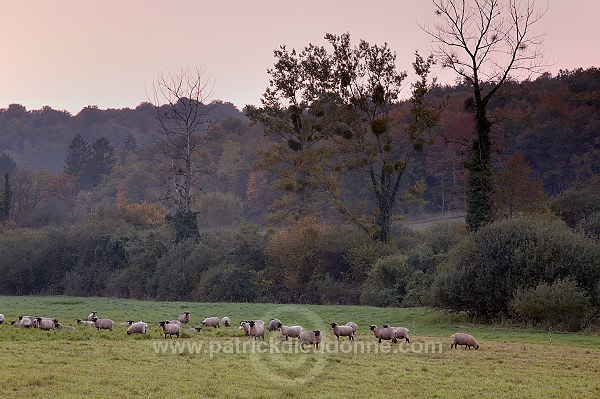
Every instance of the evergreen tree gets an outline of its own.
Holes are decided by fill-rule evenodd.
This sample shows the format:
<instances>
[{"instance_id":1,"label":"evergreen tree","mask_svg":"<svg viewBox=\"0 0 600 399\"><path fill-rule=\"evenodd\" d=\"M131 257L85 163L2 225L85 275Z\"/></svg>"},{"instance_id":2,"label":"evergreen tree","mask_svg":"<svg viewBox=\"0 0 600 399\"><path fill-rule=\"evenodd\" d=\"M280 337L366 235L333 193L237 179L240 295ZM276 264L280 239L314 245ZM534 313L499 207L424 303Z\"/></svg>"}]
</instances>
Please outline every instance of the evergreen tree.
<instances>
[{"instance_id":1,"label":"evergreen tree","mask_svg":"<svg viewBox=\"0 0 600 399\"><path fill-rule=\"evenodd\" d=\"M125 149L124 150L124 154L125 156L129 154L130 153L134 153L136 152L138 148L137 146L137 142L135 138L131 132L129 132L124 144Z\"/></svg>"},{"instance_id":2,"label":"evergreen tree","mask_svg":"<svg viewBox=\"0 0 600 399\"><path fill-rule=\"evenodd\" d=\"M101 137L94 142L91 147L91 156L82 176L89 187L93 187L97 185L103 176L109 174L116 161L116 158L114 153L114 149L107 138Z\"/></svg>"},{"instance_id":3,"label":"evergreen tree","mask_svg":"<svg viewBox=\"0 0 600 399\"><path fill-rule=\"evenodd\" d=\"M4 221L8 219L10 214L12 202L12 191L10 186L9 175L7 172L4 176L5 178L4 189L2 199L2 206L0 215L0 219Z\"/></svg>"},{"instance_id":4,"label":"evergreen tree","mask_svg":"<svg viewBox=\"0 0 600 399\"><path fill-rule=\"evenodd\" d=\"M3 152L0 156L0 175L4 176L6 174L13 175L17 172L18 168L16 163L12 157L8 154Z\"/></svg>"},{"instance_id":5,"label":"evergreen tree","mask_svg":"<svg viewBox=\"0 0 600 399\"><path fill-rule=\"evenodd\" d=\"M67 150L67 156L63 170L68 174L76 177L79 184L81 178L85 171L89 163L92 156L92 150L89 144L84 140L80 134L77 134L72 141Z\"/></svg>"}]
</instances>

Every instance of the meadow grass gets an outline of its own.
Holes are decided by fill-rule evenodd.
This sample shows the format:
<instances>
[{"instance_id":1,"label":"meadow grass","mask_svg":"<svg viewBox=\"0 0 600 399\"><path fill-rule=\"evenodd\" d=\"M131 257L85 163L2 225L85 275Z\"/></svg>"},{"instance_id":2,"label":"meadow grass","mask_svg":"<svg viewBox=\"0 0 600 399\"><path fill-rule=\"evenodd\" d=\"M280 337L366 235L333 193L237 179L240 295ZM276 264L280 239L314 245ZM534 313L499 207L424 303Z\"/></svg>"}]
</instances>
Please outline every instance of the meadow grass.
<instances>
[{"instance_id":1,"label":"meadow grass","mask_svg":"<svg viewBox=\"0 0 600 399\"><path fill-rule=\"evenodd\" d=\"M91 310L117 321L144 319L152 325L146 336L126 336L126 326L116 326L112 332L79 327L73 332L27 330L4 324L0 326L0 351L3 361L0 370L0 396L51 398L109 397L122 398L159 396L190 397L313 398L407 396L412 397L530 397L600 397L600 336L592 334L552 334L534 331L507 325L473 325L461 316L444 314L432 309L377 308L354 306L320 306L232 303L152 302L106 298L28 297L0 297L0 310L9 322L24 314L56 317L64 324L75 324L75 318L85 318ZM191 311L191 326L199 326L203 317L228 315L236 325L240 320L277 317L288 325L299 324L308 329L320 329L325 333L321 350L310 348L301 351L296 341L285 342L278 332L267 333L265 342L254 343L235 327L227 329L205 329L197 334L185 334L179 339L164 339L157 324L161 320L174 318L183 310ZM369 333L368 325L386 323L411 328L411 344L378 343ZM344 340L339 347L329 327L330 322L344 323L351 319L360 325L354 344ZM456 331L468 331L479 339L481 350L450 349L450 335Z\"/></svg>"}]
</instances>

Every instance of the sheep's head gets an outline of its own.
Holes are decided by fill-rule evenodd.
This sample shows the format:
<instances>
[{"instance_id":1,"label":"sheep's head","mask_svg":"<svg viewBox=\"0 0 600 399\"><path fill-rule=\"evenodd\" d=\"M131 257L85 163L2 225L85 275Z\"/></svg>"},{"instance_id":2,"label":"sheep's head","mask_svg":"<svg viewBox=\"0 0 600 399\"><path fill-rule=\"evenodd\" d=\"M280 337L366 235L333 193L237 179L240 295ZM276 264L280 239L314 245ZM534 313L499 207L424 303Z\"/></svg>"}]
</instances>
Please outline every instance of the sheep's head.
<instances>
[{"instance_id":1,"label":"sheep's head","mask_svg":"<svg viewBox=\"0 0 600 399\"><path fill-rule=\"evenodd\" d=\"M41 317L37 317L36 319L38 323L42 321L42 318Z\"/></svg>"},{"instance_id":2,"label":"sheep's head","mask_svg":"<svg viewBox=\"0 0 600 399\"><path fill-rule=\"evenodd\" d=\"M159 324L160 327L162 327L166 324L168 324L168 322L166 321L161 321Z\"/></svg>"},{"instance_id":3,"label":"sheep's head","mask_svg":"<svg viewBox=\"0 0 600 399\"><path fill-rule=\"evenodd\" d=\"M255 321L250 321L249 323L250 327L252 327L256 324Z\"/></svg>"},{"instance_id":4,"label":"sheep's head","mask_svg":"<svg viewBox=\"0 0 600 399\"><path fill-rule=\"evenodd\" d=\"M91 321L95 322L99 319L97 317L93 317L92 316Z\"/></svg>"},{"instance_id":5,"label":"sheep's head","mask_svg":"<svg viewBox=\"0 0 600 399\"><path fill-rule=\"evenodd\" d=\"M389 324L385 324L384 323L383 328L389 328Z\"/></svg>"},{"instance_id":6,"label":"sheep's head","mask_svg":"<svg viewBox=\"0 0 600 399\"><path fill-rule=\"evenodd\" d=\"M371 325L370 328L371 331L375 330L377 327L376 325Z\"/></svg>"},{"instance_id":7,"label":"sheep's head","mask_svg":"<svg viewBox=\"0 0 600 399\"><path fill-rule=\"evenodd\" d=\"M316 335L314 336L320 336L321 332L320 330L315 330L312 332Z\"/></svg>"},{"instance_id":8,"label":"sheep's head","mask_svg":"<svg viewBox=\"0 0 600 399\"><path fill-rule=\"evenodd\" d=\"M278 323L277 323L276 327L279 328L280 328L284 325L280 322Z\"/></svg>"}]
</instances>

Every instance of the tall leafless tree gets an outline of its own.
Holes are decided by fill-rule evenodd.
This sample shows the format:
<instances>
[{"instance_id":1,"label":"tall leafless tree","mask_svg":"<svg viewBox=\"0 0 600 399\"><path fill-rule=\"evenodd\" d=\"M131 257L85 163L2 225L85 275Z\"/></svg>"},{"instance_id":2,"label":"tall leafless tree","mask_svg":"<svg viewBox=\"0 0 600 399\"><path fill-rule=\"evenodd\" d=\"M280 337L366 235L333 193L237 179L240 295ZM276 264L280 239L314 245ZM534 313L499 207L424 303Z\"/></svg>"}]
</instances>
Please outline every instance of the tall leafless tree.
<instances>
[{"instance_id":1,"label":"tall leafless tree","mask_svg":"<svg viewBox=\"0 0 600 399\"><path fill-rule=\"evenodd\" d=\"M455 72L459 78L472 87L473 97L465 100L465 109L474 114L476 125L476 133L471 148L471 157L465 164L468 171L467 214L467 223L472 230L476 230L492 220L492 200L493 182L490 135L492 124L487 114L487 108L490 101L508 79L518 77L524 73L528 74L540 72L546 66L542 54L543 34L534 33L533 27L545 14L546 9L537 10L534 0L432 0L436 17L435 21L421 28L432 37L434 44L434 55L442 66Z\"/></svg>"},{"instance_id":2,"label":"tall leafless tree","mask_svg":"<svg viewBox=\"0 0 600 399\"><path fill-rule=\"evenodd\" d=\"M213 93L213 84L205 69L201 67L189 68L172 69L158 74L153 84L152 102L156 112L156 117L159 125L158 148L162 156L161 162L168 177L171 182L168 198L175 202L180 210L190 213L195 191L199 189L198 181L204 170L199 158L199 152L206 134L213 122L211 115L211 106L209 102Z\"/></svg>"}]
</instances>

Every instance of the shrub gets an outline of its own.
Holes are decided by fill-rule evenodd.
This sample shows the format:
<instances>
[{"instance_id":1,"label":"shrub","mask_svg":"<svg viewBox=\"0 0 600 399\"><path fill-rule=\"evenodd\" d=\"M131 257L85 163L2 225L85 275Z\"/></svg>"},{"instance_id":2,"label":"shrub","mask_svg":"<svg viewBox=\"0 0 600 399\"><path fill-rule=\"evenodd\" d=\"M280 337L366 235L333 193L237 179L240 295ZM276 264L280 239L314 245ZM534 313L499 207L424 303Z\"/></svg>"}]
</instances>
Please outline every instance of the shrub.
<instances>
[{"instance_id":1,"label":"shrub","mask_svg":"<svg viewBox=\"0 0 600 399\"><path fill-rule=\"evenodd\" d=\"M595 286L600 278L600 248L595 242L577 234L561 221L546 217L535 218L527 217L520 217L491 224L466 238L451 251L447 262L439 267L435 283L434 290L436 304L444 308L471 312L484 317L492 317L509 313L509 303L514 291L520 287L532 287L541 282L572 276L579 285L588 292L593 303L597 303L599 298Z\"/></svg>"},{"instance_id":2,"label":"shrub","mask_svg":"<svg viewBox=\"0 0 600 399\"><path fill-rule=\"evenodd\" d=\"M551 206L552 210L573 229L580 221L593 214L600 211L600 193L597 192L598 190L592 188L588 190L578 191L567 191L553 202Z\"/></svg>"},{"instance_id":3,"label":"shrub","mask_svg":"<svg viewBox=\"0 0 600 399\"><path fill-rule=\"evenodd\" d=\"M576 331L582 328L589 317L591 308L589 297L586 291L578 286L576 281L570 277L558 279L551 284L543 282L532 288L517 289L511 302L511 307L515 315L529 322L547 324L556 328Z\"/></svg>"},{"instance_id":4,"label":"shrub","mask_svg":"<svg viewBox=\"0 0 600 399\"><path fill-rule=\"evenodd\" d=\"M365 305L380 306L400 305L406 293L406 286L409 279L408 258L404 255L391 255L379 259L373 267L361 291L360 302Z\"/></svg>"}]
</instances>

